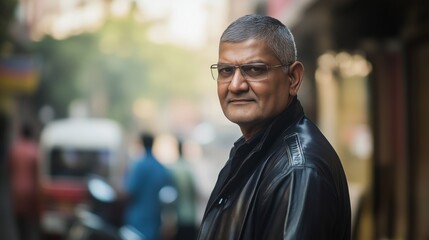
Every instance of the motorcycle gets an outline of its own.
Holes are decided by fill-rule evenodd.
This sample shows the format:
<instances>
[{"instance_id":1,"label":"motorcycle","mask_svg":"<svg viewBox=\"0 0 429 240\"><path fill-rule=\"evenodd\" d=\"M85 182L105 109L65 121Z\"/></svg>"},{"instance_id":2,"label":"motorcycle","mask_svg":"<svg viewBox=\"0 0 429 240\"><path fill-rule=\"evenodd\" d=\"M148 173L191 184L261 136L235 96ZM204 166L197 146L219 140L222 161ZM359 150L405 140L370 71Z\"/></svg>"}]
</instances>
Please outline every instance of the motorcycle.
<instances>
[{"instance_id":1,"label":"motorcycle","mask_svg":"<svg viewBox=\"0 0 429 240\"><path fill-rule=\"evenodd\" d=\"M87 181L87 187L89 198L88 203L79 205L74 209L75 213L75 219L71 225L67 234L66 240L146 240L143 234L133 227L127 225L121 226L117 219L119 219L114 210L118 210L119 198L117 193L114 189L103 177L95 175L90 175Z\"/></svg>"}]
</instances>

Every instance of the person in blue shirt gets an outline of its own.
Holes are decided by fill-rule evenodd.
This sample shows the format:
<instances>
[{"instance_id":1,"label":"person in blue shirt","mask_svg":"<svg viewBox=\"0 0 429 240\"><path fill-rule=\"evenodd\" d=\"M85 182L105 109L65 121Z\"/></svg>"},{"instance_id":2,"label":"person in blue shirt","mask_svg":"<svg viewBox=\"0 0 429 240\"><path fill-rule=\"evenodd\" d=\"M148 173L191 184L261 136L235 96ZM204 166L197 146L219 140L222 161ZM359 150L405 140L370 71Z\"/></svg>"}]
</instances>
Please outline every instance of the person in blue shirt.
<instances>
[{"instance_id":1,"label":"person in blue shirt","mask_svg":"<svg viewBox=\"0 0 429 240\"><path fill-rule=\"evenodd\" d=\"M159 197L161 189L166 186L172 186L172 178L168 169L160 163L152 153L152 149L154 141L154 135L147 133L142 133L140 137L140 141L145 150L131 166L126 174L124 184L124 188L127 202L125 207L124 218L124 223L135 228L143 234L146 240L156 240L161 239L162 235L162 216L163 204Z\"/></svg>"}]
</instances>

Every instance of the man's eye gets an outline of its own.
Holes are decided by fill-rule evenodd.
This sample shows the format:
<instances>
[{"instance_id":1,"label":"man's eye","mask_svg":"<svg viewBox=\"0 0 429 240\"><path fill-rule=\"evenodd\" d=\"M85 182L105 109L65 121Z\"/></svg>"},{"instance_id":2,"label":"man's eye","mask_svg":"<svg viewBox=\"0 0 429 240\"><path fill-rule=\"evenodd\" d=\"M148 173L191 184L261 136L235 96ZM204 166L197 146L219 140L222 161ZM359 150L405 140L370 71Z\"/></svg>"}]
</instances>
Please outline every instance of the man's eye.
<instances>
[{"instance_id":1,"label":"man's eye","mask_svg":"<svg viewBox=\"0 0 429 240\"><path fill-rule=\"evenodd\" d=\"M267 67L263 65L247 65L242 67L244 72L248 75L251 76L257 76L263 74L265 74L267 71Z\"/></svg>"},{"instance_id":2,"label":"man's eye","mask_svg":"<svg viewBox=\"0 0 429 240\"><path fill-rule=\"evenodd\" d=\"M224 76L229 75L230 75L234 72L234 68L232 67L220 67L222 68L218 68L219 75L220 74Z\"/></svg>"}]
</instances>

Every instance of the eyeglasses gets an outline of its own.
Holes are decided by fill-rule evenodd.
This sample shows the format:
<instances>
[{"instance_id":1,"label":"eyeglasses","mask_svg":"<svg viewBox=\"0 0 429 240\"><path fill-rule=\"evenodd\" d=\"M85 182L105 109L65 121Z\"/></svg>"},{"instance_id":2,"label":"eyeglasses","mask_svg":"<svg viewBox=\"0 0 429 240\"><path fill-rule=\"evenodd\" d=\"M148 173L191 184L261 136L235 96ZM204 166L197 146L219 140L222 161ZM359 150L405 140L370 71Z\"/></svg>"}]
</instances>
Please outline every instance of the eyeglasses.
<instances>
[{"instance_id":1,"label":"eyeglasses","mask_svg":"<svg viewBox=\"0 0 429 240\"><path fill-rule=\"evenodd\" d=\"M267 65L263 63L253 63L249 64L236 65L224 64L214 64L210 66L213 79L219 82L231 82L237 68L238 68L243 76L247 81L259 81L264 80L268 78L268 73L271 68L285 67L290 65L291 63L284 65L278 64L280 65Z\"/></svg>"}]
</instances>

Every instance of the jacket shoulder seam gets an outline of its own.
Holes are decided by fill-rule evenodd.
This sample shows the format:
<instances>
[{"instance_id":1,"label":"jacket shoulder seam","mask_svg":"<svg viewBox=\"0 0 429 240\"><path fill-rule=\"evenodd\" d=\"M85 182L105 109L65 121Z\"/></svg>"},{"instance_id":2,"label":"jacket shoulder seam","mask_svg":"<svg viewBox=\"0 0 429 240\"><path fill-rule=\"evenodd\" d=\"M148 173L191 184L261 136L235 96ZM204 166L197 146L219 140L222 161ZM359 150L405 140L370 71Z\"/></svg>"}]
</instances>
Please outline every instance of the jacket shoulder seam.
<instances>
[{"instance_id":1,"label":"jacket shoulder seam","mask_svg":"<svg viewBox=\"0 0 429 240\"><path fill-rule=\"evenodd\" d=\"M295 134L288 135L284 137L287 152L290 165L291 166L297 166L304 165L306 161L304 156L301 142L298 133L293 133Z\"/></svg>"}]
</instances>

